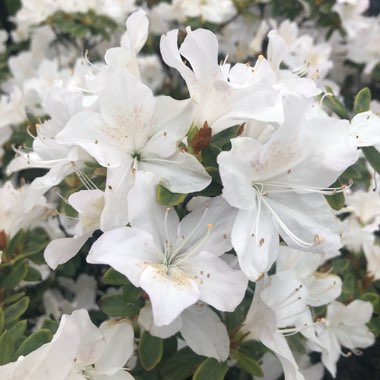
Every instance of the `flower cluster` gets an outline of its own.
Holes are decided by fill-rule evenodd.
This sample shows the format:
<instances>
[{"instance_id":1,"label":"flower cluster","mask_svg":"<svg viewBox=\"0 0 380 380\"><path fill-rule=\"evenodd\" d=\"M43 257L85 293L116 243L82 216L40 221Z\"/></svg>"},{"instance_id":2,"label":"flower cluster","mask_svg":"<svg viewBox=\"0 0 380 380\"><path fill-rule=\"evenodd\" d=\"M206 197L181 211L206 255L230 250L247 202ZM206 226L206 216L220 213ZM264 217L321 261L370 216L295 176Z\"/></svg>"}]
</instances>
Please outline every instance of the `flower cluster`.
<instances>
[{"instance_id":1,"label":"flower cluster","mask_svg":"<svg viewBox=\"0 0 380 380\"><path fill-rule=\"evenodd\" d=\"M154 379L211 379L241 379L247 374L261 377L268 367L280 370L271 379L284 374L285 380L322 379L325 368L335 378L339 357L358 354L380 335L379 316L380 245L378 239L380 216L380 199L376 181L380 168L380 116L378 103L371 99L371 89L352 86L346 91L347 82L356 74L361 79L380 71L379 18L363 16L369 1L339 0L317 11L319 2L297 2L293 8L266 1L199 1L143 2L110 0L24 1L11 19L15 26L9 35L0 30L0 53L6 64L0 102L0 274L0 378L5 380ZM323 11L330 15L331 22L323 26ZM310 20L305 26L293 20L302 17ZM348 97L354 107L344 106Z\"/></svg>"}]
</instances>

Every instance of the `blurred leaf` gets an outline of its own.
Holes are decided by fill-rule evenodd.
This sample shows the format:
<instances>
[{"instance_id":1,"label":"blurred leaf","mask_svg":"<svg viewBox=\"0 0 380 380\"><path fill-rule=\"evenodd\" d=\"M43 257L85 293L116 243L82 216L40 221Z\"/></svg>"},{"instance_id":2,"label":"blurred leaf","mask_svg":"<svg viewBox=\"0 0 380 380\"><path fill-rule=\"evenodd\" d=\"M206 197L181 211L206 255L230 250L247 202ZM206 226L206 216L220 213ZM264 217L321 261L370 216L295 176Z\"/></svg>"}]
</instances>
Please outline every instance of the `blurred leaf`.
<instances>
[{"instance_id":1,"label":"blurred leaf","mask_svg":"<svg viewBox=\"0 0 380 380\"><path fill-rule=\"evenodd\" d=\"M11 336L8 331L4 331L2 335L0 337L0 365L3 365L9 363L12 359L14 352L14 344L12 339Z\"/></svg>"},{"instance_id":2,"label":"blurred leaf","mask_svg":"<svg viewBox=\"0 0 380 380\"><path fill-rule=\"evenodd\" d=\"M148 371L152 370L161 360L163 353L163 340L157 337L151 336L148 331L144 331L140 339L138 350L138 354L140 362L143 368Z\"/></svg>"},{"instance_id":3,"label":"blurred leaf","mask_svg":"<svg viewBox=\"0 0 380 380\"><path fill-rule=\"evenodd\" d=\"M375 312L379 310L380 302L380 298L379 294L372 292L366 292L360 296L360 299L364 301L368 301L372 304L375 311Z\"/></svg>"},{"instance_id":4,"label":"blurred leaf","mask_svg":"<svg viewBox=\"0 0 380 380\"><path fill-rule=\"evenodd\" d=\"M104 274L102 278L102 282L106 284L111 285L118 286L128 284L129 282L128 278L119 272L113 269L114 268L109 268Z\"/></svg>"},{"instance_id":5,"label":"blurred leaf","mask_svg":"<svg viewBox=\"0 0 380 380\"><path fill-rule=\"evenodd\" d=\"M4 305L9 305L15 302L21 298L25 295L25 292L17 292L19 293L15 293L7 297L4 301Z\"/></svg>"},{"instance_id":6,"label":"blurred leaf","mask_svg":"<svg viewBox=\"0 0 380 380\"><path fill-rule=\"evenodd\" d=\"M185 347L179 351L164 363L160 372L161 377L159 378L162 380L184 380L191 376L194 372L197 367L206 359L202 356L196 355L189 347Z\"/></svg>"},{"instance_id":7,"label":"blurred leaf","mask_svg":"<svg viewBox=\"0 0 380 380\"><path fill-rule=\"evenodd\" d=\"M371 147L363 147L362 150L364 154L365 157L373 168L377 173L380 173L380 153L375 147L369 146Z\"/></svg>"},{"instance_id":8,"label":"blurred leaf","mask_svg":"<svg viewBox=\"0 0 380 380\"><path fill-rule=\"evenodd\" d=\"M27 338L25 340L17 350L14 356L15 360L21 355L25 356L35 350L42 346L44 344L50 342L53 336L50 330L44 329L43 329L34 333Z\"/></svg>"},{"instance_id":9,"label":"blurred leaf","mask_svg":"<svg viewBox=\"0 0 380 380\"><path fill-rule=\"evenodd\" d=\"M1 306L0 308L0 335L3 331L3 330L5 322L4 312Z\"/></svg>"},{"instance_id":10,"label":"blurred leaf","mask_svg":"<svg viewBox=\"0 0 380 380\"><path fill-rule=\"evenodd\" d=\"M130 283L123 286L123 293L124 301L128 303L133 303L137 300L138 300L141 295L142 294L141 289L135 287L133 284Z\"/></svg>"},{"instance_id":11,"label":"blurred leaf","mask_svg":"<svg viewBox=\"0 0 380 380\"><path fill-rule=\"evenodd\" d=\"M349 259L345 258L337 258L332 261L332 269L334 273L342 273L346 272L349 267L350 267L350 263Z\"/></svg>"},{"instance_id":12,"label":"blurred leaf","mask_svg":"<svg viewBox=\"0 0 380 380\"><path fill-rule=\"evenodd\" d=\"M220 380L224 379L228 369L228 366L226 362L219 362L213 358L208 358L197 368L191 380Z\"/></svg>"},{"instance_id":13,"label":"blurred leaf","mask_svg":"<svg viewBox=\"0 0 380 380\"><path fill-rule=\"evenodd\" d=\"M187 195L188 194L173 193L163 186L162 185L158 185L156 191L156 197L158 202L162 205L171 206L175 206L181 204L185 199Z\"/></svg>"},{"instance_id":14,"label":"blurred leaf","mask_svg":"<svg viewBox=\"0 0 380 380\"><path fill-rule=\"evenodd\" d=\"M247 355L238 350L234 350L231 356L237 361L237 366L251 374L252 376L256 376L260 377L264 376L263 372L258 362L252 357Z\"/></svg>"},{"instance_id":15,"label":"blurred leaf","mask_svg":"<svg viewBox=\"0 0 380 380\"><path fill-rule=\"evenodd\" d=\"M358 92L355 98L354 105L354 113L355 115L359 113L368 111L370 110L371 96L371 92L369 88L365 87Z\"/></svg>"},{"instance_id":16,"label":"blurred leaf","mask_svg":"<svg viewBox=\"0 0 380 380\"><path fill-rule=\"evenodd\" d=\"M12 304L4 310L4 314L6 326L8 326L22 315L26 311L28 307L30 302L29 297L25 296L24 296L16 302Z\"/></svg>"},{"instance_id":17,"label":"blurred leaf","mask_svg":"<svg viewBox=\"0 0 380 380\"><path fill-rule=\"evenodd\" d=\"M25 275L24 281L31 281L29 282L41 281L42 279L41 273L37 269L30 266L28 266L28 270L26 276Z\"/></svg>"},{"instance_id":18,"label":"blurred leaf","mask_svg":"<svg viewBox=\"0 0 380 380\"><path fill-rule=\"evenodd\" d=\"M25 320L21 320L8 329L9 332L16 346L19 340L22 339L27 327L27 321Z\"/></svg>"},{"instance_id":19,"label":"blurred leaf","mask_svg":"<svg viewBox=\"0 0 380 380\"><path fill-rule=\"evenodd\" d=\"M59 324L57 321L50 319L45 319L42 324L41 329L49 330L52 334L55 334L59 326Z\"/></svg>"},{"instance_id":20,"label":"blurred leaf","mask_svg":"<svg viewBox=\"0 0 380 380\"><path fill-rule=\"evenodd\" d=\"M131 303L126 303L122 294L109 294L104 296L99 300L99 304L100 308L103 312L109 316L114 317L131 317L137 315L139 312L139 308L135 305Z\"/></svg>"},{"instance_id":21,"label":"blurred leaf","mask_svg":"<svg viewBox=\"0 0 380 380\"><path fill-rule=\"evenodd\" d=\"M342 119L346 119L348 120L350 119L347 111L345 107L338 99L334 94L332 89L330 87L326 86L327 95L325 97L323 103L327 108L338 116Z\"/></svg>"}]
</instances>

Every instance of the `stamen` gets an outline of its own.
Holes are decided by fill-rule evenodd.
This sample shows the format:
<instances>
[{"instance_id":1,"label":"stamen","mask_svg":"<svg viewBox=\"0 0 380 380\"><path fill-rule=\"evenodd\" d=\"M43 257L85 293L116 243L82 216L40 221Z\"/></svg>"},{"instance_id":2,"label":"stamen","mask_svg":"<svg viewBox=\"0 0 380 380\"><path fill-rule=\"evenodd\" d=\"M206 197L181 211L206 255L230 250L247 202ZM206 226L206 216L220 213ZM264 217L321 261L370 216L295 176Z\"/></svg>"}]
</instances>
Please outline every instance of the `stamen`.
<instances>
[{"instance_id":1,"label":"stamen","mask_svg":"<svg viewBox=\"0 0 380 380\"><path fill-rule=\"evenodd\" d=\"M197 231L202 223L206 214L208 210L208 206L206 206L204 211L199 221L195 227L189 235L185 238L183 240L173 251L171 257L171 258L175 257L178 252L183 248L194 235Z\"/></svg>"},{"instance_id":2,"label":"stamen","mask_svg":"<svg viewBox=\"0 0 380 380\"><path fill-rule=\"evenodd\" d=\"M297 244L304 247L310 247L314 246L315 242L309 243L303 240L294 234L286 225L277 214L265 199L262 196L262 201L264 202L266 206L272 214L280 226L289 237Z\"/></svg>"},{"instance_id":3,"label":"stamen","mask_svg":"<svg viewBox=\"0 0 380 380\"><path fill-rule=\"evenodd\" d=\"M212 229L213 228L213 224L207 224L208 230L204 237L194 246L193 246L191 250L187 252L185 252L175 257L174 255L175 262L174 262L176 266L178 265L190 257L201 247L202 247L209 237ZM180 258L179 259L179 260L176 259Z\"/></svg>"}]
</instances>

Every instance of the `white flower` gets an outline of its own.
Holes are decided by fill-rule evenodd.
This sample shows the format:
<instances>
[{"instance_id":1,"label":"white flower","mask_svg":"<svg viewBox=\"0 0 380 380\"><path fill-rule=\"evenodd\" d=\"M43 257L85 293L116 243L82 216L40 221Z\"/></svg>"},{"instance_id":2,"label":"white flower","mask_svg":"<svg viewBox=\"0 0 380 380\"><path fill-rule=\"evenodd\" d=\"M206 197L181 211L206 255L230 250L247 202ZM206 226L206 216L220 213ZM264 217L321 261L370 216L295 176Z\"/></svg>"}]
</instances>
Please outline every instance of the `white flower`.
<instances>
[{"instance_id":1,"label":"white flower","mask_svg":"<svg viewBox=\"0 0 380 380\"><path fill-rule=\"evenodd\" d=\"M355 115L351 121L351 125L349 130L351 135L356 139L358 147L362 147L380 145L380 117L371 111L367 111Z\"/></svg>"},{"instance_id":2,"label":"white flower","mask_svg":"<svg viewBox=\"0 0 380 380\"><path fill-rule=\"evenodd\" d=\"M236 14L236 9L235 9L233 1L229 0L174 0L175 6L181 7L184 13L188 17L201 17L207 21L219 24L225 22Z\"/></svg>"},{"instance_id":3,"label":"white flower","mask_svg":"<svg viewBox=\"0 0 380 380\"><path fill-rule=\"evenodd\" d=\"M183 310L201 300L222 311L233 311L243 298L247 284L247 280L243 273L238 270L233 270L220 256L231 248L229 233L234 216L233 210L219 197L213 199L184 217L180 222L175 211L160 205L156 202L155 188L158 183L157 177L149 173L138 173L135 185L129 193L128 197L131 228L125 227L105 232L93 245L87 259L88 263L99 263L108 264L128 277L135 286L143 288L149 295L152 305L154 322L157 326L168 325L180 315Z\"/></svg>"},{"instance_id":4,"label":"white flower","mask_svg":"<svg viewBox=\"0 0 380 380\"><path fill-rule=\"evenodd\" d=\"M311 254L293 249L285 246L280 246L278 258L276 262L276 273L292 270L295 274L297 279L301 282L306 289L308 294L306 300L306 304L312 306L320 306L329 303L340 295L342 288L342 282L339 276L329 273L323 273L317 272L318 267L322 265L326 259L331 257L325 257L321 254Z\"/></svg>"},{"instance_id":5,"label":"white flower","mask_svg":"<svg viewBox=\"0 0 380 380\"><path fill-rule=\"evenodd\" d=\"M334 301L327 307L327 315L323 322L316 327L319 339L322 344L322 347L314 346L315 350L322 352L322 361L325 366L334 377L336 373L336 365L341 353L341 345L354 353L358 352L357 348L364 348L373 344L375 340L374 336L365 325L370 319L372 314L373 308L371 303L358 300L356 300L347 305Z\"/></svg>"},{"instance_id":6,"label":"white flower","mask_svg":"<svg viewBox=\"0 0 380 380\"><path fill-rule=\"evenodd\" d=\"M267 82L266 78L255 76L255 69L242 64L237 64L231 69L229 64L218 65L218 44L216 36L208 30L202 29L192 30L187 27L187 35L179 49L177 45L178 30L173 30L161 37L160 48L164 62L177 70L185 80L191 97L195 103L193 115L193 122L198 126L202 126L206 120L215 133L233 125L240 124L247 120L254 119L268 121L279 121L282 115L278 115L272 108L277 102L277 92ZM181 56L190 63L192 70L183 62Z\"/></svg>"},{"instance_id":7,"label":"white flower","mask_svg":"<svg viewBox=\"0 0 380 380\"><path fill-rule=\"evenodd\" d=\"M255 280L268 270L276 259L279 243L279 233L289 246L298 249L334 255L340 247L339 224L323 195L332 192L326 190L346 168L355 162L358 156L355 141L348 135L346 125L349 121L340 121L329 118L305 120L306 104L293 98L286 108L286 122L274 132L269 141L263 145L250 137L240 137L232 140L232 149L227 152L222 152L218 157L221 178L224 186L223 196L232 206L239 209L232 231L232 243L238 255L240 266L250 279Z\"/></svg>"},{"instance_id":8,"label":"white flower","mask_svg":"<svg viewBox=\"0 0 380 380\"><path fill-rule=\"evenodd\" d=\"M46 248L44 253L44 257L47 263L52 269L56 269L58 265L66 262L76 255L82 246L93 233L96 230L100 228L100 220L101 214L104 208L104 193L100 190L83 190L72 194L67 201L79 214L79 220L75 227L75 236L56 239L51 241Z\"/></svg>"},{"instance_id":9,"label":"white flower","mask_svg":"<svg viewBox=\"0 0 380 380\"><path fill-rule=\"evenodd\" d=\"M33 208L26 214L24 209L27 193L28 193L29 185L25 185L17 189L10 182L6 182L0 189L0 231L4 231L6 235L10 238L14 237L20 229L30 229L42 219L52 214L51 206L47 203L45 197L40 197Z\"/></svg>"},{"instance_id":10,"label":"white flower","mask_svg":"<svg viewBox=\"0 0 380 380\"><path fill-rule=\"evenodd\" d=\"M277 328L290 325L307 310L305 303L306 293L301 284L293 277L287 275L281 274L269 278L265 277L256 282L254 297L250 308L241 330L243 333L247 333L246 339L258 340L272 351L281 362L286 380L304 380L297 364L285 338L282 332L293 332L298 329L290 329L282 330Z\"/></svg>"},{"instance_id":11,"label":"white flower","mask_svg":"<svg viewBox=\"0 0 380 380\"><path fill-rule=\"evenodd\" d=\"M195 157L178 149L178 142L184 138L191 124L191 104L187 100L179 101L163 96L155 98L150 89L140 82L125 70L120 70L110 77L106 86L99 96L100 113L87 111L76 113L57 137L57 141L67 144L76 144L86 150L103 166L108 168L105 195L105 208L101 218L101 228L105 230L125 225L128 221L126 194L133 184L136 171L141 170L157 173L166 187L173 192L186 193L204 189L211 181L210 177Z\"/></svg>"},{"instance_id":12,"label":"white flower","mask_svg":"<svg viewBox=\"0 0 380 380\"><path fill-rule=\"evenodd\" d=\"M133 340L134 336L133 329L129 322L125 320L115 321L106 321L98 328L92 323L86 310L81 309L73 312L71 316L63 315L58 329L50 343L45 344L25 357L21 357L15 362L0 367L0 376L2 380L23 380L27 379L50 380L78 380L82 379L93 380L104 379L133 380L132 376L123 368L133 351Z\"/></svg>"},{"instance_id":13,"label":"white flower","mask_svg":"<svg viewBox=\"0 0 380 380\"><path fill-rule=\"evenodd\" d=\"M84 165L84 161L91 161L92 159L87 153L75 146L65 145L56 142L56 136L63 128L72 115L82 110L82 96L78 94L59 88L55 88L49 92L45 100L45 108L52 118L37 127L37 135L34 139L33 144L33 151L29 152L19 149L16 155L7 168L7 174L27 168L43 168L50 169L44 176L36 178L29 187L25 203L25 207L26 211L30 210L44 193L54 186L58 184L69 174L76 172L81 176L81 169Z\"/></svg>"}]
</instances>

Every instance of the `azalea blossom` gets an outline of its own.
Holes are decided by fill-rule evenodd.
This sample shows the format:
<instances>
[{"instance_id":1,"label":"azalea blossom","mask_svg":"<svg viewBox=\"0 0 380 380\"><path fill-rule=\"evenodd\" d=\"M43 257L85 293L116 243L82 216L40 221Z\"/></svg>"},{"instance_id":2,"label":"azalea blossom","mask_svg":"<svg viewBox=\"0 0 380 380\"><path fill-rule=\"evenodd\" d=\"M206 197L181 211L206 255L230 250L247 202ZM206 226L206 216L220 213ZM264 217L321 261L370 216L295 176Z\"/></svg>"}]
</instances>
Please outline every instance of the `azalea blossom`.
<instances>
[{"instance_id":1,"label":"azalea blossom","mask_svg":"<svg viewBox=\"0 0 380 380\"><path fill-rule=\"evenodd\" d=\"M155 188L158 184L158 178L151 173L137 173L135 185L128 194L130 223L131 227L123 227L105 232L93 245L87 258L88 263L97 263L108 264L125 275L137 287L143 288L150 297L153 312L154 322L157 326L167 325L171 323L188 307L200 300L222 311L233 311L243 298L247 284L247 279L241 271L232 269L220 255L231 249L230 231L235 213L221 197L214 198L194 210L180 221L175 211L156 203Z\"/></svg>"},{"instance_id":2,"label":"azalea blossom","mask_svg":"<svg viewBox=\"0 0 380 380\"><path fill-rule=\"evenodd\" d=\"M123 368L133 351L133 340L134 336L133 329L129 322L125 320L117 321L106 321L98 328L92 323L86 310L75 310L71 315L63 315L58 329L50 343L46 343L36 350L24 357L19 357L17 361L0 367L0 377L5 380L21 380L30 379L49 380L53 379L62 380L90 379L95 380L104 379L133 380L134 378Z\"/></svg>"},{"instance_id":3,"label":"azalea blossom","mask_svg":"<svg viewBox=\"0 0 380 380\"><path fill-rule=\"evenodd\" d=\"M374 336L365 325L371 317L373 309L372 303L356 300L349 304L345 305L337 301L333 301L328 305L327 314L323 322L316 327L319 339L322 344L320 347L312 345L313 349L322 352L322 362L332 375L335 377L336 373L336 364L341 354L341 345L354 353L361 353L358 349L368 347L374 343Z\"/></svg>"},{"instance_id":4,"label":"azalea blossom","mask_svg":"<svg viewBox=\"0 0 380 380\"><path fill-rule=\"evenodd\" d=\"M126 195L134 181L136 171L140 170L153 172L159 175L164 185L172 192L185 193L202 190L209 184L211 179L195 157L178 149L178 144L185 136L191 124L191 104L188 100L178 101L164 96L155 98L149 88L140 82L125 70L120 70L110 77L106 86L99 96L100 112L83 111L74 115L56 138L61 143L78 145L87 151L103 166L107 168L107 180L105 192L105 207L101 217L101 228L105 230L125 225L128 221Z\"/></svg>"},{"instance_id":5,"label":"azalea blossom","mask_svg":"<svg viewBox=\"0 0 380 380\"><path fill-rule=\"evenodd\" d=\"M340 229L339 224L324 198L323 193L331 194L335 190L326 190L346 168L355 162L358 156L354 139L347 133L346 122L327 118L306 120L304 112L300 111L298 102L294 99L286 108L286 122L274 132L269 141L263 144L249 137L239 137L231 140L232 149L219 155L218 160L223 186L223 196L231 205L239 210L232 231L232 244L238 255L241 268L251 280L255 280L268 271L277 257L280 235L290 247L322 253L336 254L341 245L339 235Z\"/></svg>"},{"instance_id":6,"label":"azalea blossom","mask_svg":"<svg viewBox=\"0 0 380 380\"><path fill-rule=\"evenodd\" d=\"M101 214L104 208L104 193L100 190L97 189L93 190L83 190L75 193L70 196L67 202L79 213L79 220L75 227L75 234L73 238L69 237L59 238L51 241L46 248L44 253L44 257L47 263L52 269L56 269L58 265L66 262L76 255L87 240L95 231L100 228L100 220Z\"/></svg>"},{"instance_id":7,"label":"azalea blossom","mask_svg":"<svg viewBox=\"0 0 380 380\"><path fill-rule=\"evenodd\" d=\"M161 37L160 47L162 58L166 64L176 69L184 79L192 99L195 103L192 120L195 125L203 126L205 120L215 133L234 125L243 123L248 120L278 121L282 117L272 110L276 103L278 91L272 88L264 77L256 77L255 72L255 67L251 68L243 64L237 64L231 68L229 64L225 63L221 65L218 64L218 43L215 34L205 29L192 30L187 27L187 34L179 49L177 45L178 30L173 30ZM192 70L183 62L182 56L190 63Z\"/></svg>"}]
</instances>

